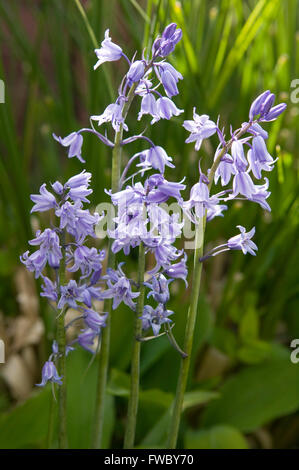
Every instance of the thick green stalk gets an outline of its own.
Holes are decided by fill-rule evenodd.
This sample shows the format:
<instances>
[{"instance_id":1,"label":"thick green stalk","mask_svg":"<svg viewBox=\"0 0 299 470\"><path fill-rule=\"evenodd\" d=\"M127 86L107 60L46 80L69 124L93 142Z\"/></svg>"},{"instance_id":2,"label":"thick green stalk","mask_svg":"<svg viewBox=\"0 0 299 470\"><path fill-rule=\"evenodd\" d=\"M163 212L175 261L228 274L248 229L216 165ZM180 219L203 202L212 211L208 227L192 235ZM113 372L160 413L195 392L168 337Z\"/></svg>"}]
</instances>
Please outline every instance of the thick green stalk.
<instances>
[{"instance_id":1,"label":"thick green stalk","mask_svg":"<svg viewBox=\"0 0 299 470\"><path fill-rule=\"evenodd\" d=\"M131 368L131 384L128 408L127 422L124 443L124 449L132 449L134 445L139 397L140 360L141 343L137 338L141 337L142 329L142 321L140 318L143 312L144 302L144 284L145 258L144 246L142 242L139 246L138 275L138 285L140 294L137 301L137 307L135 316L134 337Z\"/></svg>"},{"instance_id":2,"label":"thick green stalk","mask_svg":"<svg viewBox=\"0 0 299 470\"><path fill-rule=\"evenodd\" d=\"M187 318L185 334L184 350L187 354L187 358L182 358L181 363L175 398L172 411L172 417L168 440L168 448L176 448L185 391L186 389L193 344L193 338L196 320L200 288L202 268L202 263L199 259L203 256L204 238L206 223L206 214L199 222L196 233L193 275L191 298ZM231 139L222 149L219 153L212 166L209 175L209 191L213 183L215 172L223 156L228 152L232 145L233 139ZM235 137L237 139L247 132L252 124L252 121L238 131Z\"/></svg>"},{"instance_id":3,"label":"thick green stalk","mask_svg":"<svg viewBox=\"0 0 299 470\"><path fill-rule=\"evenodd\" d=\"M105 398L109 361L111 320L110 319L112 308L112 300L108 300L106 305L108 305L106 310L108 313L106 325L102 332L98 374L98 379L96 397L95 420L93 446L93 448L101 448L103 430L104 418ZM115 133L114 147L112 153L112 163L111 186L112 192L117 192L119 188L122 149L121 144L123 133L122 125L119 131ZM130 90L123 108L123 116L126 118L128 111L134 97L134 92L137 84L134 84ZM115 256L111 249L112 241L109 239L108 252L108 267L113 268L115 267Z\"/></svg>"}]
</instances>

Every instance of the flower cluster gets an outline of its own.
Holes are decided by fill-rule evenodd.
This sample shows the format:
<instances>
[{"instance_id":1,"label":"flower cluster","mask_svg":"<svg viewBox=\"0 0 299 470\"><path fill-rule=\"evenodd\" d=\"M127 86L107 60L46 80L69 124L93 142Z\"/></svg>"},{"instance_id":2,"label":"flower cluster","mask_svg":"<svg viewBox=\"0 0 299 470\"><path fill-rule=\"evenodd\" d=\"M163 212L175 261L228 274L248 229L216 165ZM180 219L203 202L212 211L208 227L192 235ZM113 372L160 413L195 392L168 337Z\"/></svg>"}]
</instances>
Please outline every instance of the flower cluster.
<instances>
[{"instance_id":1,"label":"flower cluster","mask_svg":"<svg viewBox=\"0 0 299 470\"><path fill-rule=\"evenodd\" d=\"M100 337L101 330L105 325L106 315L97 313L91 306L94 299L101 300L101 290L97 285L102 275L102 265L106 252L86 245L87 236L95 237L95 227L101 217L97 213L91 214L89 210L84 209L83 204L89 202L87 198L92 192L89 186L91 174L82 170L81 173L71 178L63 185L58 181L51 185L50 192L44 183L40 189L40 194L30 196L34 204L31 212L42 212L50 210L54 213L57 224L43 231L38 230L34 239L29 244L39 248L31 254L27 251L21 256L21 260L28 270L34 273L36 278L42 277L41 295L51 301L59 316L68 308L72 308L80 312L77 319L82 319L85 326L76 339L71 344L77 343L89 351L95 340ZM41 387L49 381L61 384L61 377L59 377L54 363L60 353L55 342L52 353L49 359L43 367ZM69 273L78 273L77 280L73 279L63 282L64 266ZM45 274L48 265L53 271L52 279ZM65 353L72 349L72 345L67 345Z\"/></svg>"},{"instance_id":2,"label":"flower cluster","mask_svg":"<svg viewBox=\"0 0 299 470\"><path fill-rule=\"evenodd\" d=\"M170 299L169 286L174 279L181 279L187 284L187 256L184 250L176 247L176 239L180 237L187 217L197 230L200 221L206 223L223 214L231 200L248 200L259 204L263 209L271 210L267 200L270 195L268 178L257 185L256 180L261 180L263 171L269 172L273 169L275 161L266 148L268 134L260 124L274 120L285 110L286 104L274 105L275 96L268 90L255 99L250 108L248 122L244 122L239 129L231 130L227 140L223 129L206 114L200 115L193 109L193 119L184 121L183 126L189 133L185 143L194 143L196 151L200 150L203 140L214 136L219 142L209 169L204 173L199 165L198 180L191 189L189 199L184 200L182 194L185 189L184 179L179 182L168 181L165 176L165 168L174 168L174 160L165 150L143 134L123 138L123 130L129 132L126 118L128 105L134 97L141 101L137 119L141 120L146 115L151 116L151 126L162 119L168 120L184 112L176 106L172 98L179 94L178 84L184 78L166 58L173 52L183 33L172 22L153 43L150 56L129 59L120 46L113 42L107 30L100 48L95 49L97 60L94 70L105 62L117 61L123 58L128 64L128 68L120 84L116 101L108 105L102 114L91 116L91 128L83 128L63 138L54 135L55 140L68 149L68 157L76 157L82 162L83 132L91 132L109 147L115 146L105 133L95 130L95 122L100 127L110 122L114 134L118 136L117 145L126 146L140 138L148 146L130 158L122 172L117 191L106 190L117 210L117 215L113 220L114 226L108 230L108 235L112 240L111 250L115 254L121 251L127 256L131 250L142 244L146 253L152 253L156 264L147 274L148 281L143 284L149 291L147 298L156 301L155 307L148 303L138 315L145 333L152 329L155 338L165 332L173 346L179 349L172 334L172 311L166 307ZM98 314L92 307L93 299L113 299L112 308L116 309L123 301L131 310L136 311L136 301L141 293L132 289L140 286L125 274L123 262L115 269L109 268L103 277L101 271L104 253L85 245L86 236L94 236L94 227L100 217L82 208L91 192L89 187L90 173L83 172L72 178L64 186L57 182L52 185L52 191L48 191L45 184L40 189L40 194L32 196L34 204L32 211L53 210L60 222L58 227L39 232L30 243L40 247L34 254L25 253L21 261L38 277L43 277L42 295L55 302L59 310L69 307L79 310L86 325L76 340L83 348L90 350L94 340L105 324L105 315ZM201 257L201 261L229 250L240 250L245 254L255 255L257 247L252 240L255 230L254 226L248 233L243 226L238 226L240 233ZM44 368L42 385L47 380L59 383L60 379L50 357ZM59 271L62 260L70 273L79 272L80 281L72 279L66 284L60 285ZM52 280L42 274L47 264L56 271L56 279ZM175 201L181 212L171 212L166 204ZM220 191L211 194L213 184L222 186ZM71 244L65 241L66 234L74 240ZM95 286L100 279L102 283L102 288ZM58 354L53 351L53 359Z\"/></svg>"}]
</instances>

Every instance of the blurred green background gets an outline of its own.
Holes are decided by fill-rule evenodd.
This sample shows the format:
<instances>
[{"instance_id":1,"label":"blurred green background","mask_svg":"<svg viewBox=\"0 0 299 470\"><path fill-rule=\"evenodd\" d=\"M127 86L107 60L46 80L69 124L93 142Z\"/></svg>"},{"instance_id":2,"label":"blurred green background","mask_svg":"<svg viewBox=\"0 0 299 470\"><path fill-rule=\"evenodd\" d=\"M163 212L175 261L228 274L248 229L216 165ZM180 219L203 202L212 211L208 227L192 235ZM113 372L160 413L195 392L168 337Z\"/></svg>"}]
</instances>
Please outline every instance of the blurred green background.
<instances>
[{"instance_id":1,"label":"blurred green background","mask_svg":"<svg viewBox=\"0 0 299 470\"><path fill-rule=\"evenodd\" d=\"M108 27L114 41L122 46L128 56L149 46L153 37L172 21L183 29L183 39L170 59L184 76L175 103L186 112L179 118L157 124L148 130L148 135L174 158L176 169L167 173L170 180L179 180L186 175L189 187L197 178L197 161L200 156L204 167L213 157L213 139L195 155L192 145L185 145L186 132L181 126L183 119L191 119L193 105L200 114L209 114L214 121L220 113L222 123L236 127L247 120L250 103L262 91L269 89L288 104L287 112L274 123L268 123L270 154L280 159L270 177L272 213L265 213L255 204L236 202L223 218L212 222L207 229L207 245L211 246L235 234L237 223L257 230L255 240L259 248L256 258L236 253L220 256L205 265L192 368L178 446L189 448L299 448L299 366L290 362L290 340L299 337L299 266L298 140L299 104L290 99L293 90L291 81L299 77L299 0L258 0L182 0L87 0L82 3L98 44ZM5 104L0 104L0 334L6 345L6 364L0 368L0 448L43 447L47 445L50 389L37 391L33 384L39 382L41 366L48 353L54 326L53 312L37 295L38 287L20 266L19 255L25 251L38 221L28 215L32 205L29 196L43 183L67 178L83 169L78 161L67 159L66 152L51 138L52 131L62 136L87 125L90 114L100 114L111 101L126 70L125 62L106 64L94 72L95 55L91 36L74 0L10 1L0 0L1 44L0 77L5 83ZM143 345L140 409L136 444L141 447L164 447L169 417L169 407L174 394L180 358L163 337ZM112 317L111 367L106 411L105 447L121 447L127 402L133 316L127 308L121 307ZM96 375L96 363L85 373L90 356L77 350L69 357L69 439L71 448L90 447ZM85 134L83 152L86 162L85 168L93 174L93 206L105 199L104 188L109 188L111 152L92 137ZM182 342L190 290L181 283L173 283L170 308L175 311L175 336ZM134 103L128 121L130 130L136 133L146 125L135 122L139 104ZM143 147L133 143L126 151L132 153ZM135 270L134 255L128 261L131 271Z\"/></svg>"}]
</instances>

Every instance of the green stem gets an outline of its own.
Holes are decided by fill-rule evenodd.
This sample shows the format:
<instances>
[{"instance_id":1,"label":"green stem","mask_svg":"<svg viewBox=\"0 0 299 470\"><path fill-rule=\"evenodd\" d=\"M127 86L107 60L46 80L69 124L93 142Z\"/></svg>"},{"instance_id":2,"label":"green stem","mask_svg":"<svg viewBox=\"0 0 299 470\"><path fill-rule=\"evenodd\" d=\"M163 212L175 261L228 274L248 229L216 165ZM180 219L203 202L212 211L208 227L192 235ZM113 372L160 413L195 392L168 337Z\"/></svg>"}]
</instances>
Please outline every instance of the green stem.
<instances>
[{"instance_id":1,"label":"green stem","mask_svg":"<svg viewBox=\"0 0 299 470\"><path fill-rule=\"evenodd\" d=\"M67 437L66 414L66 359L65 350L66 342L65 327L64 323L65 319L65 313L64 311L60 313L57 322L57 339L59 356L58 361L58 372L61 377L63 377L62 382L58 389L58 415L59 423L58 444L60 449L67 449Z\"/></svg>"},{"instance_id":2,"label":"green stem","mask_svg":"<svg viewBox=\"0 0 299 470\"><path fill-rule=\"evenodd\" d=\"M142 321L140 318L143 312L144 302L144 282L145 260L144 246L142 242L139 246L138 275L138 282L140 294L138 298L135 318L134 335L134 339L132 355L131 374L131 383L128 407L127 422L124 443L124 449L132 449L134 446L136 426L138 406L139 396L140 361L141 342L137 338L141 337L142 329Z\"/></svg>"},{"instance_id":3,"label":"green stem","mask_svg":"<svg viewBox=\"0 0 299 470\"><path fill-rule=\"evenodd\" d=\"M184 350L187 354L187 358L182 358L180 368L175 399L173 404L171 424L168 439L168 448L172 449L176 447L179 429L185 391L186 389L193 345L193 339L197 313L202 271L202 263L200 259L203 255L204 239L206 224L206 215L199 220L196 232L192 288L190 306L188 311L185 335ZM211 189L216 170L223 156L228 152L232 145L233 139L227 142L218 155L213 164L209 173L209 190ZM252 121L238 131L235 137L237 139L247 132L252 124Z\"/></svg>"},{"instance_id":4,"label":"green stem","mask_svg":"<svg viewBox=\"0 0 299 470\"><path fill-rule=\"evenodd\" d=\"M48 429L46 445L47 449L51 449L52 448L53 432L55 417L55 403L53 394L51 394L49 412L49 416Z\"/></svg>"},{"instance_id":5,"label":"green stem","mask_svg":"<svg viewBox=\"0 0 299 470\"><path fill-rule=\"evenodd\" d=\"M64 307L57 317L57 334L58 356L58 373L61 378L62 376L62 384L58 388L58 422L59 426L58 437L58 445L60 449L66 449L68 446L67 438L66 397L67 394L66 389L66 352L65 354L66 344L65 317L66 310ZM65 232L63 232L61 236L61 241L63 257L62 258L59 273L57 273L57 287L60 296L60 286L65 284Z\"/></svg>"},{"instance_id":6,"label":"green stem","mask_svg":"<svg viewBox=\"0 0 299 470\"><path fill-rule=\"evenodd\" d=\"M108 300L105 309L108 313L106 325L102 332L100 355L99 359L98 378L96 396L95 421L94 431L93 448L101 448L103 431L106 387L107 382L109 359L111 328L111 322L112 300ZM111 186L112 192L117 192L119 188L121 165L122 148L121 144L123 133L122 125L119 131L115 133L114 146L112 153L112 163ZM123 109L123 117L126 118L129 109L134 97L134 94L137 84L134 84L130 89L125 103ZM108 267L113 269L115 266L115 256L111 249L112 241L109 239L108 252Z\"/></svg>"}]
</instances>

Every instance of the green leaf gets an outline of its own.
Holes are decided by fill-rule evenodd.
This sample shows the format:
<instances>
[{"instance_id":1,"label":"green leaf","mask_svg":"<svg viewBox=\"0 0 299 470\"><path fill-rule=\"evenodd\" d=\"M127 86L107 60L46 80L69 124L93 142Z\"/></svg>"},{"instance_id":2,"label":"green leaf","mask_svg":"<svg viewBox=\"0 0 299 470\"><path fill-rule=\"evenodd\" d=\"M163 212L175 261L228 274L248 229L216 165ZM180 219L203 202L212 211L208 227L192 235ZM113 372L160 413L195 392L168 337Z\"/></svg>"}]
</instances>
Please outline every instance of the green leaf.
<instances>
[{"instance_id":1,"label":"green leaf","mask_svg":"<svg viewBox=\"0 0 299 470\"><path fill-rule=\"evenodd\" d=\"M44 446L47 435L50 406L51 388L48 387L42 391L35 394L25 402L17 406L10 412L0 415L0 449L11 448L15 449L22 448L39 448Z\"/></svg>"},{"instance_id":2,"label":"green leaf","mask_svg":"<svg viewBox=\"0 0 299 470\"><path fill-rule=\"evenodd\" d=\"M209 429L205 429L200 431L187 431L185 441L185 447L188 449L247 449L248 445L246 440L242 434L236 429L230 426L218 425L220 426L215 426Z\"/></svg>"},{"instance_id":3,"label":"green leaf","mask_svg":"<svg viewBox=\"0 0 299 470\"><path fill-rule=\"evenodd\" d=\"M254 430L276 418L283 416L295 411L299 408L299 367L291 363L288 351L275 355L273 350L272 358L260 365L253 366L246 368L227 381L220 390L221 398L208 406L203 416L203 422L204 426L211 426L217 424L228 424L234 426L242 431L249 432Z\"/></svg>"}]
</instances>

